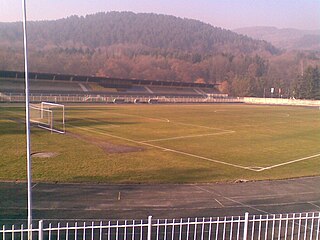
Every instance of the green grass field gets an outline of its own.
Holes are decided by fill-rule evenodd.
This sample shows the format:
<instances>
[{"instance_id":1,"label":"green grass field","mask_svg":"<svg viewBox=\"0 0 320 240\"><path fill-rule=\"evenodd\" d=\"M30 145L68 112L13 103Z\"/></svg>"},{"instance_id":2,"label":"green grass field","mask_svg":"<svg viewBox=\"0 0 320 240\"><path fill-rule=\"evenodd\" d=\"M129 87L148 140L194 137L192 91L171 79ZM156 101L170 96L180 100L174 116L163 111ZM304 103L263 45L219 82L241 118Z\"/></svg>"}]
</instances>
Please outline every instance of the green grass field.
<instances>
[{"instance_id":1,"label":"green grass field","mask_svg":"<svg viewBox=\"0 0 320 240\"><path fill-rule=\"evenodd\" d=\"M32 157L33 181L90 182L133 183L184 183L230 181L240 179L255 180L287 178L316 175L320 175L320 112L317 108L228 104L214 104L210 105L66 105L67 134L63 135L52 133L32 126L32 153L47 152L56 153L54 157L46 158ZM24 109L22 105L2 105L0 107L0 180L26 180L26 163Z\"/></svg>"}]
</instances>

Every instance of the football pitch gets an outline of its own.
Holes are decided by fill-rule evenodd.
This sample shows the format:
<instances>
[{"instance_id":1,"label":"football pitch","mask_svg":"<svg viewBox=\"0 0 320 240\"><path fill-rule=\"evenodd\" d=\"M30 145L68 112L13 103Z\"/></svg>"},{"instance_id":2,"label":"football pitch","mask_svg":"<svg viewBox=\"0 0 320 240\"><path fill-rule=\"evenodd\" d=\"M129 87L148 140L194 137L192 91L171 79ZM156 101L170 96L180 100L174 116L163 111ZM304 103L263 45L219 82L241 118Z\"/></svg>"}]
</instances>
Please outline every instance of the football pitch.
<instances>
[{"instance_id":1,"label":"football pitch","mask_svg":"<svg viewBox=\"0 0 320 240\"><path fill-rule=\"evenodd\" d=\"M249 180L276 179L320 175L320 112L318 108L232 104L174 105L110 105L66 104L66 134L57 134L35 127L31 128L32 169L33 181L68 182L141 183L186 183ZM24 109L22 105L1 104L0 109L0 180L26 180L26 163Z\"/></svg>"}]
</instances>

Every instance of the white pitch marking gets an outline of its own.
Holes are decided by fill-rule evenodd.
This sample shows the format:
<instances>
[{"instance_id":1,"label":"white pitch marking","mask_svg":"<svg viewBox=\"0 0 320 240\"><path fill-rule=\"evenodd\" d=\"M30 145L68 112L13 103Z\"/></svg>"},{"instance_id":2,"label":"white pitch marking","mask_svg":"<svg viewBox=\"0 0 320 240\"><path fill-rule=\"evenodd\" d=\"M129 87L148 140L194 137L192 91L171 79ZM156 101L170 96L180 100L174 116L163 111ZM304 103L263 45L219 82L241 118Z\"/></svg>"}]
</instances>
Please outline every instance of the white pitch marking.
<instances>
[{"instance_id":1,"label":"white pitch marking","mask_svg":"<svg viewBox=\"0 0 320 240\"><path fill-rule=\"evenodd\" d=\"M166 118L154 118L142 116L131 114L115 113L110 113L112 116L112 114L117 115L132 116L140 118L142 118L146 119L159 121L164 122L170 122L170 120Z\"/></svg>"},{"instance_id":2,"label":"white pitch marking","mask_svg":"<svg viewBox=\"0 0 320 240\"><path fill-rule=\"evenodd\" d=\"M166 118L154 118L142 116L131 114L116 113L112 113L110 114L120 115L131 116L141 118L152 120L164 122L170 122L170 120Z\"/></svg>"},{"instance_id":3,"label":"white pitch marking","mask_svg":"<svg viewBox=\"0 0 320 240\"><path fill-rule=\"evenodd\" d=\"M112 128L121 127L119 125L109 124L108 125L108 126L102 128Z\"/></svg>"},{"instance_id":4,"label":"white pitch marking","mask_svg":"<svg viewBox=\"0 0 320 240\"><path fill-rule=\"evenodd\" d=\"M109 113L110 115L115 114L113 115L118 115L131 116L141 118L152 120L154 120L158 121L171 123L179 125L183 125L196 127L210 129L219 130L227 132L233 133L236 131L230 130L219 128L210 127L201 125L193 124L184 123L178 122L173 122L166 118L154 118L143 116L136 115L132 114L116 113ZM94 111L97 112L102 112L100 111ZM89 112L93 112L92 110Z\"/></svg>"},{"instance_id":5,"label":"white pitch marking","mask_svg":"<svg viewBox=\"0 0 320 240\"><path fill-rule=\"evenodd\" d=\"M263 167L256 166L252 166L251 168L250 166L250 169L254 169L258 171L261 169L263 169Z\"/></svg>"},{"instance_id":6,"label":"white pitch marking","mask_svg":"<svg viewBox=\"0 0 320 240\"><path fill-rule=\"evenodd\" d=\"M134 117L147 119L152 120L164 122L170 122L170 120L166 118L154 118L142 116L131 114L117 113L111 112L113 113L109 112L108 111L108 115L117 115L132 116ZM100 113L104 113L100 111L102 110L87 110L91 112L89 113L95 112ZM79 110L78 112L84 112L80 110ZM73 110L73 112L77 112L75 111Z\"/></svg>"},{"instance_id":7,"label":"white pitch marking","mask_svg":"<svg viewBox=\"0 0 320 240\"><path fill-rule=\"evenodd\" d=\"M257 170L258 172L271 169L274 168L286 165L293 163L294 163L306 160L313 158L318 157L320 156L320 152L319 154L317 154L310 156L298 159L297 159L290 161L274 165L267 167L262 168L259 170Z\"/></svg>"},{"instance_id":8,"label":"white pitch marking","mask_svg":"<svg viewBox=\"0 0 320 240\"><path fill-rule=\"evenodd\" d=\"M211 194L217 195L221 195L214 192L208 190L202 187L196 185L195 187L200 189ZM224 206L220 201L215 198L214 199L221 207L225 207Z\"/></svg>"},{"instance_id":9,"label":"white pitch marking","mask_svg":"<svg viewBox=\"0 0 320 240\"><path fill-rule=\"evenodd\" d=\"M155 139L151 140L141 141L141 143L154 142L163 141L179 139L189 138L200 137L209 136L218 135L229 134L234 132L227 131L227 132L212 133L208 134L189 135L183 136L173 137L169 138Z\"/></svg>"},{"instance_id":10,"label":"white pitch marking","mask_svg":"<svg viewBox=\"0 0 320 240\"><path fill-rule=\"evenodd\" d=\"M184 123L178 122L174 122L174 124L184 125L188 126L192 126L202 128L210 129L219 130L227 132L229 131L230 132L235 132L235 131L223 129L221 128L215 128L201 125L191 124Z\"/></svg>"},{"instance_id":11,"label":"white pitch marking","mask_svg":"<svg viewBox=\"0 0 320 240\"><path fill-rule=\"evenodd\" d=\"M224 206L219 200L215 199L214 199L221 207L225 207Z\"/></svg>"},{"instance_id":12,"label":"white pitch marking","mask_svg":"<svg viewBox=\"0 0 320 240\"><path fill-rule=\"evenodd\" d=\"M171 149L158 146L148 143L141 142L126 138L110 134L104 132L100 132L89 128L80 127L72 126L75 128L81 129L90 132L92 132L116 138L121 139L138 144L140 144L148 146L155 148L172 152L179 154L204 160L221 164L234 167L257 172L257 170L246 167L241 165L233 164L217 160L189 153L181 151Z\"/></svg>"},{"instance_id":13,"label":"white pitch marking","mask_svg":"<svg viewBox=\"0 0 320 240\"><path fill-rule=\"evenodd\" d=\"M320 206L312 202L307 202L310 204L318 208L320 208Z\"/></svg>"},{"instance_id":14,"label":"white pitch marking","mask_svg":"<svg viewBox=\"0 0 320 240\"><path fill-rule=\"evenodd\" d=\"M154 118L143 116L136 115L132 114L116 113L108 113L111 114L118 115L131 116L141 118L152 120L154 120L164 122L169 122L175 124L181 125L192 126L202 128L218 130L226 131L235 132L235 131L223 129L221 128L217 128L205 126L202 125L192 124L177 122L173 122L166 118Z\"/></svg>"},{"instance_id":15,"label":"white pitch marking","mask_svg":"<svg viewBox=\"0 0 320 240\"><path fill-rule=\"evenodd\" d=\"M201 125L193 124L184 123L178 122L173 122L166 118L154 118L143 116L136 115L132 114L116 113L109 113L111 114L118 115L133 116L135 117L158 121L171 123L179 125L183 125L196 127L201 128L209 129L220 130L226 132L234 133L236 131L230 130L219 128L210 127ZM98 112L100 112L99 110Z\"/></svg>"},{"instance_id":16,"label":"white pitch marking","mask_svg":"<svg viewBox=\"0 0 320 240\"><path fill-rule=\"evenodd\" d=\"M313 192L315 191L305 191L307 192L302 192L284 193L267 194L251 195L250 195L252 198L264 200L277 197L286 196L291 196L293 197L299 195L310 195L315 196L313 195L318 194L320 193L319 191ZM247 199L247 195L238 195L231 198L235 199L239 199L239 200L243 199Z\"/></svg>"},{"instance_id":17,"label":"white pitch marking","mask_svg":"<svg viewBox=\"0 0 320 240\"><path fill-rule=\"evenodd\" d=\"M227 197L219 193L220 192L212 191L208 190L203 188L199 186L196 186L196 187L205 191L209 193L211 193L219 196L220 197L221 197L227 200L240 205L241 206L247 207L261 212L264 213L269 214L269 212L267 212L258 208L254 207L254 206L243 203L239 201L233 199L229 197Z\"/></svg>"}]
</instances>

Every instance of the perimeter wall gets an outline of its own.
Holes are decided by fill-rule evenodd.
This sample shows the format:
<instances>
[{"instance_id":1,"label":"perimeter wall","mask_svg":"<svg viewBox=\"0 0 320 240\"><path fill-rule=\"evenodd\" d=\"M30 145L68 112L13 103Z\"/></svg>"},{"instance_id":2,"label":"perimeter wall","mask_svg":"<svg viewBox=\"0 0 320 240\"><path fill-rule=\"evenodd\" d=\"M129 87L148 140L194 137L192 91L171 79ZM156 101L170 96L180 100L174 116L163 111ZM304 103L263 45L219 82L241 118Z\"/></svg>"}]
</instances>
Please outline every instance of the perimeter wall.
<instances>
[{"instance_id":1,"label":"perimeter wall","mask_svg":"<svg viewBox=\"0 0 320 240\"><path fill-rule=\"evenodd\" d=\"M243 100L245 103L258 104L266 104L283 105L287 105L306 106L319 106L320 108L320 100L309 100L291 99L273 98L258 98L244 97Z\"/></svg>"}]
</instances>

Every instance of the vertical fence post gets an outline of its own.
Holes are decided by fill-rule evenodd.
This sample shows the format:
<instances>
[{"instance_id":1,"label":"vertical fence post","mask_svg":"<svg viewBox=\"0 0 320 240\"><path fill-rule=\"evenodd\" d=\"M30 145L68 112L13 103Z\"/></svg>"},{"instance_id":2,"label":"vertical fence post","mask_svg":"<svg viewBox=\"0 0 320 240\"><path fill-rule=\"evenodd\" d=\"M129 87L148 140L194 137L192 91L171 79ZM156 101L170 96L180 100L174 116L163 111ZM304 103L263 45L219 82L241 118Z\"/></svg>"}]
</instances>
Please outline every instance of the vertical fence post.
<instances>
[{"instance_id":1,"label":"vertical fence post","mask_svg":"<svg viewBox=\"0 0 320 240\"><path fill-rule=\"evenodd\" d=\"M149 216L148 219L148 229L147 240L151 240L151 234L152 230L151 232L152 228L152 216Z\"/></svg>"},{"instance_id":2,"label":"vertical fence post","mask_svg":"<svg viewBox=\"0 0 320 240\"><path fill-rule=\"evenodd\" d=\"M249 223L249 214L247 211L245 214L244 225L244 227L243 240L247 240L248 225Z\"/></svg>"},{"instance_id":3,"label":"vertical fence post","mask_svg":"<svg viewBox=\"0 0 320 240\"><path fill-rule=\"evenodd\" d=\"M43 240L43 220L40 220L39 223L38 238L38 240Z\"/></svg>"}]
</instances>

